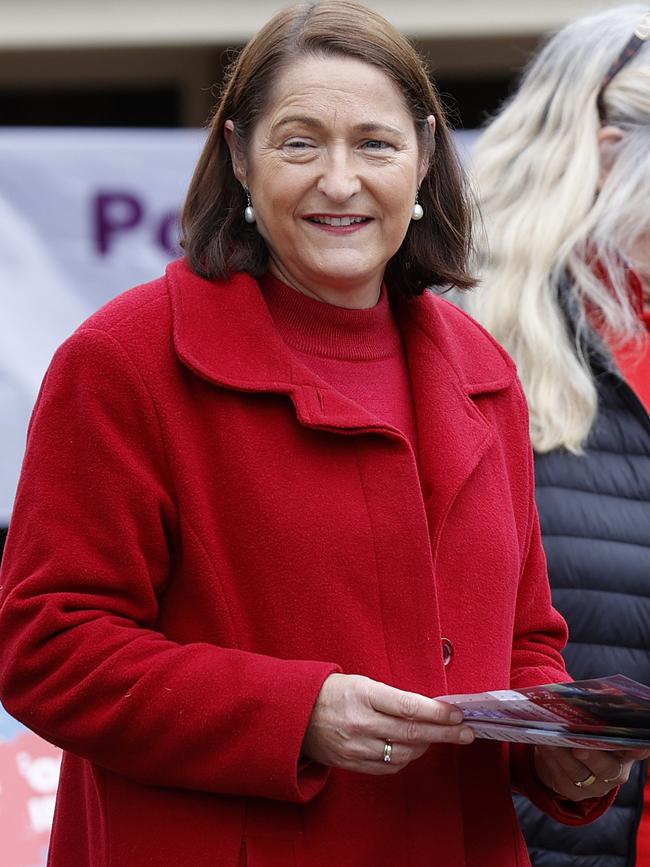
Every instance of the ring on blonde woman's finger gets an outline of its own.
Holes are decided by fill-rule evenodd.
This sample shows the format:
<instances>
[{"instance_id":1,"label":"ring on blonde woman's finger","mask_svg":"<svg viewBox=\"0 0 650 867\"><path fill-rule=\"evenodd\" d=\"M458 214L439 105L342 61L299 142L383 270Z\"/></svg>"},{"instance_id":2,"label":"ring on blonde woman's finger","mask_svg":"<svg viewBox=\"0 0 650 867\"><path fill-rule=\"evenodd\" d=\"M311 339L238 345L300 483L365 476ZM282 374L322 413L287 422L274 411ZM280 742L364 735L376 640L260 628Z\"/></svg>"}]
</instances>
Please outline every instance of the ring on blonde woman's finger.
<instances>
[{"instance_id":1,"label":"ring on blonde woman's finger","mask_svg":"<svg viewBox=\"0 0 650 867\"><path fill-rule=\"evenodd\" d=\"M620 781L622 776L623 768L623 761L619 759L619 767L616 775L611 778L603 778L603 783L612 783Z\"/></svg>"},{"instance_id":2,"label":"ring on blonde woman's finger","mask_svg":"<svg viewBox=\"0 0 650 867\"><path fill-rule=\"evenodd\" d=\"M586 788L594 784L597 778L592 772L588 777L583 780L574 781L574 785L579 788Z\"/></svg>"},{"instance_id":3,"label":"ring on blonde woman's finger","mask_svg":"<svg viewBox=\"0 0 650 867\"><path fill-rule=\"evenodd\" d=\"M391 762L392 752L392 743L387 739L384 744L383 753L383 762L387 764Z\"/></svg>"}]
</instances>

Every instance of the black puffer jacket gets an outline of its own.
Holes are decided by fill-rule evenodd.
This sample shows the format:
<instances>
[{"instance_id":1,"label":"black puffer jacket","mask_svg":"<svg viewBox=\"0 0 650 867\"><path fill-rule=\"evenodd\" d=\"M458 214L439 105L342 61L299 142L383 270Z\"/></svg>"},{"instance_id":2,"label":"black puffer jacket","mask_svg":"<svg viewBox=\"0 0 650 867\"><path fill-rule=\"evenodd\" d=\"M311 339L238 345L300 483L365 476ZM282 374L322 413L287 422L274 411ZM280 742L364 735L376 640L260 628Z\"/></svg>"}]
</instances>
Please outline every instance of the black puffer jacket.
<instances>
[{"instance_id":1,"label":"black puffer jacket","mask_svg":"<svg viewBox=\"0 0 650 867\"><path fill-rule=\"evenodd\" d=\"M602 357L593 360L599 394L599 413L582 457L559 451L536 457L537 496L554 602L569 624L570 641L565 653L569 672L577 679L621 673L650 685L650 419L639 399ZM535 867L632 867L636 862L636 836L641 815L646 766L638 764L610 810L589 826L566 827L547 817L523 798L516 798L517 808Z\"/></svg>"}]
</instances>

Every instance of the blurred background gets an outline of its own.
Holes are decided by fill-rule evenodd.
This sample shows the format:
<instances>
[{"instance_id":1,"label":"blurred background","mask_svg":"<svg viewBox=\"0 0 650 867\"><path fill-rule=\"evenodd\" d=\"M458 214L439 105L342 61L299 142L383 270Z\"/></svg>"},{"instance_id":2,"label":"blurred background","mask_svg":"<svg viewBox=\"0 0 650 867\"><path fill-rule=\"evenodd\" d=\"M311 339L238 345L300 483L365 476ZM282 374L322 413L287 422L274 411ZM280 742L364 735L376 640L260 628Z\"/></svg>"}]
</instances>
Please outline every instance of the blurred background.
<instances>
[{"instance_id":1,"label":"blurred background","mask_svg":"<svg viewBox=\"0 0 650 867\"><path fill-rule=\"evenodd\" d=\"M127 287L160 275L167 261L178 256L178 212L204 137L203 130L225 69L237 50L283 3L260 0L233 2L221 0L77 0L0 0L0 557L10 516L29 416L42 376L56 347L93 310ZM487 5L476 0L370 0L365 4L385 15L417 44L440 88L463 153L467 154L476 131L513 88L518 74L545 35L574 18L617 3L592 0L494 0ZM0 831L2 867L39 867L44 864L60 760L59 752L16 723L0 709Z\"/></svg>"}]
</instances>

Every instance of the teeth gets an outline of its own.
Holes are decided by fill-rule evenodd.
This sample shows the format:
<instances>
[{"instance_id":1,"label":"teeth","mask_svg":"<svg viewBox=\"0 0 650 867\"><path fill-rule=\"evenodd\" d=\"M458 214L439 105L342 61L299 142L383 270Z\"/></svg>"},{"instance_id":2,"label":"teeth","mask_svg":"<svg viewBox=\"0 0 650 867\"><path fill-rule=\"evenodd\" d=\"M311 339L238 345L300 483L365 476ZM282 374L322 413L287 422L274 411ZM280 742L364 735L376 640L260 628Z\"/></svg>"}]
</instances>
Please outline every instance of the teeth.
<instances>
[{"instance_id":1,"label":"teeth","mask_svg":"<svg viewBox=\"0 0 650 867\"><path fill-rule=\"evenodd\" d=\"M340 217L333 217L320 216L311 218L316 222L323 224L330 225L334 227L348 226L355 223L364 222L366 218L362 217L350 217L346 216Z\"/></svg>"}]
</instances>

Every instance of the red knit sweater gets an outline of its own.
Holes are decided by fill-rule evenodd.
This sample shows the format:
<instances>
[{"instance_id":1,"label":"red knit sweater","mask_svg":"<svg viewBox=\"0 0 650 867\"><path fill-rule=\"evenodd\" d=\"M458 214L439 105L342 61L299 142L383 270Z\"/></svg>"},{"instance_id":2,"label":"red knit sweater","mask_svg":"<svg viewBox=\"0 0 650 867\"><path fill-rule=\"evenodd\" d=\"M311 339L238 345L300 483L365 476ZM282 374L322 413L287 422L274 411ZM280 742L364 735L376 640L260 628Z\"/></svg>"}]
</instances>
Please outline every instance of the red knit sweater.
<instances>
[{"instance_id":1,"label":"red knit sweater","mask_svg":"<svg viewBox=\"0 0 650 867\"><path fill-rule=\"evenodd\" d=\"M409 373L400 333L384 289L376 306L368 309L347 309L321 302L304 295L268 274L262 282L264 297L277 329L298 360L339 391L406 436L417 455L417 431Z\"/></svg>"}]
</instances>

